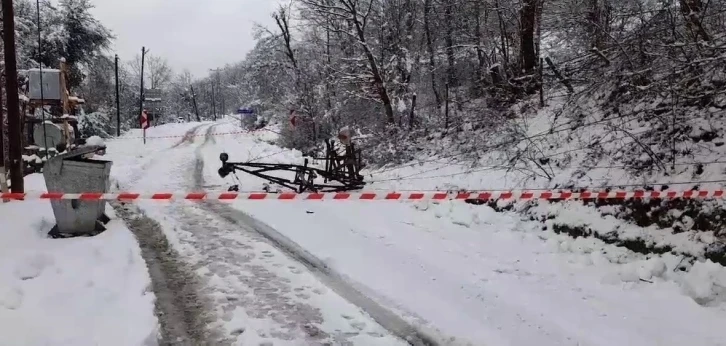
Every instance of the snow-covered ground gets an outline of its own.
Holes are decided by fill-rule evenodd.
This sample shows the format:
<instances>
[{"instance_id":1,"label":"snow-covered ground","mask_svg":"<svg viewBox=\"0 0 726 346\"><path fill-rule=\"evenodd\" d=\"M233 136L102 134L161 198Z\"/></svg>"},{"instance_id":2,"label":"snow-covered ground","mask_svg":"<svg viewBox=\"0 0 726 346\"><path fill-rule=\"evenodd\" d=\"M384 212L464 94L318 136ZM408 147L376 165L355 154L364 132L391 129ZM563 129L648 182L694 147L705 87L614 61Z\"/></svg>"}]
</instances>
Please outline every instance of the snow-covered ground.
<instances>
[{"instance_id":1,"label":"snow-covered ground","mask_svg":"<svg viewBox=\"0 0 726 346\"><path fill-rule=\"evenodd\" d=\"M515 212L498 213L489 207L457 203L335 202L237 201L232 206L275 229L327 265L357 289L446 344L539 345L594 345L635 344L639 345L726 344L726 331L722 326L726 318L726 268L710 262L697 262L686 271L676 270L682 261L675 254L642 256L595 239L574 239L554 233L544 222L525 220ZM321 312L312 324L326 335L356 335L348 340L366 346L396 339L370 336L387 335L363 313L328 290L316 296L322 285L303 269L296 275L290 267L302 268L279 251L200 206L185 202L166 204L144 202L139 204L148 214L164 223L165 234L206 280L205 287L217 299L220 328L233 332L241 327L255 330L256 334L245 332L237 340L289 339L298 336L293 322L286 327L270 316L283 307L272 305L259 314L260 294L249 295L259 283L250 282L248 272L259 266L284 283L274 291L302 290L303 294L287 302L308 305ZM123 138L109 143L109 154L115 161L113 174L122 190L176 192L225 189L233 181L217 176L220 151L228 152L232 161L301 162L302 154L273 146L274 134L264 131L251 134L219 135L213 134L240 131L233 118L214 124L172 124L153 129L148 136L181 136L199 125L189 141L153 139L144 147L138 139ZM508 188L506 172L471 172L469 167L430 162L373 173L371 189ZM573 204L545 206L563 222L584 223ZM241 190L260 190L264 181L241 173ZM585 220L605 230L621 220ZM232 309L224 294L246 297ZM338 317L343 314L359 322L352 330ZM282 313L290 324L299 315ZM630 231L646 233L651 230L628 226ZM197 157L203 158L203 167L194 166ZM207 133L214 140L204 140Z\"/></svg>"},{"instance_id":2,"label":"snow-covered ground","mask_svg":"<svg viewBox=\"0 0 726 346\"><path fill-rule=\"evenodd\" d=\"M120 345L155 345L158 333L154 307L155 296L151 290L149 275L134 236L115 216L111 207L107 210L112 219L104 233L92 238L64 239L49 239L47 235L55 223L49 201L32 201L0 203L0 338L5 345ZM26 191L46 191L42 175L35 174L25 177Z\"/></svg>"},{"instance_id":3,"label":"snow-covered ground","mask_svg":"<svg viewBox=\"0 0 726 346\"><path fill-rule=\"evenodd\" d=\"M291 258L242 224L229 221L224 213L204 205L185 202L168 205L154 202L142 202L138 205L149 216L161 223L163 231L174 248L201 279L203 299L209 299L214 317L208 328L220 337L210 343L232 343L242 345L261 344L272 342L276 345L293 345L327 343L339 344L349 342L358 345L404 345L402 341L392 335L358 308L327 287L303 264ZM112 175L118 186L126 191L186 191L205 188L196 182L202 172L196 161L198 151L205 142L205 134L218 128L240 131L232 126L212 126L213 124L166 125L149 131L148 137L190 134L185 138L178 138L167 141L150 142L145 146L131 134L109 143L108 155L115 163ZM212 168L213 162L204 162L204 167Z\"/></svg>"}]
</instances>

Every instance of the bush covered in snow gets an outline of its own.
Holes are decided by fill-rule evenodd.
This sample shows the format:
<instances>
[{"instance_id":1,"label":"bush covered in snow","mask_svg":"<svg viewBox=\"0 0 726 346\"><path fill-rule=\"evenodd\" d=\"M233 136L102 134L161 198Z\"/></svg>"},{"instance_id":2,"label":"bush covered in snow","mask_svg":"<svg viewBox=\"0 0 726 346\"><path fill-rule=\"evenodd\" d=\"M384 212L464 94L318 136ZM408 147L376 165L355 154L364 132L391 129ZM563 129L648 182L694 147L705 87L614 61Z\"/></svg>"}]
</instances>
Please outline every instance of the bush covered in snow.
<instances>
[{"instance_id":1,"label":"bush covered in snow","mask_svg":"<svg viewBox=\"0 0 726 346\"><path fill-rule=\"evenodd\" d=\"M81 137L88 138L86 137L97 136L103 138L109 138L115 130L114 126L111 125L115 123L107 112L100 111L86 114L81 114L78 118L78 126Z\"/></svg>"}]
</instances>

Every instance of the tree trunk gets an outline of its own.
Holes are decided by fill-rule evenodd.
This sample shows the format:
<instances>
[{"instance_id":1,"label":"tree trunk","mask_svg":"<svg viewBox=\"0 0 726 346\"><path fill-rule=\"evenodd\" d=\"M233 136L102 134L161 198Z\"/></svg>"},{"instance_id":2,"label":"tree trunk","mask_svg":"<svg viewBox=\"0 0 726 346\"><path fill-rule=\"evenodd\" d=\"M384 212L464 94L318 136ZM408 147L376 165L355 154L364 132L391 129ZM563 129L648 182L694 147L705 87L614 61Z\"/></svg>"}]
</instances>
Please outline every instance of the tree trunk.
<instances>
[{"instance_id":1,"label":"tree trunk","mask_svg":"<svg viewBox=\"0 0 726 346\"><path fill-rule=\"evenodd\" d=\"M448 0L445 6L444 15L445 13L445 35L446 53L448 66L447 71L447 79L449 87L458 87L458 80L455 74L455 63L453 31L453 7L454 5L453 0Z\"/></svg>"},{"instance_id":2,"label":"tree trunk","mask_svg":"<svg viewBox=\"0 0 726 346\"><path fill-rule=\"evenodd\" d=\"M326 98L327 105L328 111L332 111L332 100L336 93L332 85L330 77L333 73L332 66L331 46L330 29L330 19L328 16L326 19L327 23L326 30L326 59L327 65L325 69L327 76L325 79L326 89L327 89Z\"/></svg>"},{"instance_id":3,"label":"tree trunk","mask_svg":"<svg viewBox=\"0 0 726 346\"><path fill-rule=\"evenodd\" d=\"M710 41L710 36L705 30L701 23L701 9L702 7L701 0L680 0L680 8L682 13L685 18L688 27L697 41L699 37L705 41Z\"/></svg>"},{"instance_id":4,"label":"tree trunk","mask_svg":"<svg viewBox=\"0 0 726 346\"><path fill-rule=\"evenodd\" d=\"M587 24L586 28L590 36L590 40L592 48L595 48L599 51L603 50L607 42L609 30L611 10L612 8L609 2L611 0L590 0L590 8L586 15L586 20Z\"/></svg>"},{"instance_id":5,"label":"tree trunk","mask_svg":"<svg viewBox=\"0 0 726 346\"><path fill-rule=\"evenodd\" d=\"M537 64L537 60L535 44L535 28L537 4L538 0L524 0L524 4L520 12L521 29L520 36L520 58L522 65L522 69L525 74L532 74Z\"/></svg>"},{"instance_id":6,"label":"tree trunk","mask_svg":"<svg viewBox=\"0 0 726 346\"><path fill-rule=\"evenodd\" d=\"M474 13L476 26L475 29L475 37L476 41L475 43L477 55L478 63L476 67L476 73L475 90L478 96L483 95L484 87L483 89L484 77L484 68L486 63L485 59L485 55L481 45L482 45L483 38L481 18L481 5L479 1L475 1Z\"/></svg>"},{"instance_id":7,"label":"tree trunk","mask_svg":"<svg viewBox=\"0 0 726 346\"><path fill-rule=\"evenodd\" d=\"M386 116L387 123L391 124L395 124L395 119L390 97L385 85L380 71L372 51L371 50L366 41L363 25L355 16L354 22L358 36L359 41L363 49L373 76L373 81L374 85L383 105Z\"/></svg>"},{"instance_id":8,"label":"tree trunk","mask_svg":"<svg viewBox=\"0 0 726 346\"><path fill-rule=\"evenodd\" d=\"M424 7L424 28L426 36L426 41L429 58L429 66L431 71L432 89L436 101L437 109L441 109L442 101L441 96L438 87L436 76L437 65L436 64L435 53L432 34L430 24L430 17L432 4L432 0L425 0Z\"/></svg>"},{"instance_id":9,"label":"tree trunk","mask_svg":"<svg viewBox=\"0 0 726 346\"><path fill-rule=\"evenodd\" d=\"M506 27L502 13L501 6L499 0L496 0L495 4L497 11L499 21L500 33L500 38L503 61L502 70L506 72L510 61L508 49L509 47L507 32Z\"/></svg>"},{"instance_id":10,"label":"tree trunk","mask_svg":"<svg viewBox=\"0 0 726 346\"><path fill-rule=\"evenodd\" d=\"M414 93L412 96L411 107L409 115L409 129L413 129L415 125L415 114L417 98L417 95Z\"/></svg>"}]
</instances>

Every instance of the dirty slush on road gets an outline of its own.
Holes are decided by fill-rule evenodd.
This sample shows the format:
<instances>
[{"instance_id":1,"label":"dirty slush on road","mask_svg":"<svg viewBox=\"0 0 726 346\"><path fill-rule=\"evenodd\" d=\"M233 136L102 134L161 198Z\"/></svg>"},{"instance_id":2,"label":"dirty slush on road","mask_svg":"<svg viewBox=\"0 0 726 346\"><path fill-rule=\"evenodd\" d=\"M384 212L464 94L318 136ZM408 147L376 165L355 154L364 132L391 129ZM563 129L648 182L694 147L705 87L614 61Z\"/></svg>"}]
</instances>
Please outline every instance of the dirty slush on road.
<instances>
[{"instance_id":1,"label":"dirty slush on road","mask_svg":"<svg viewBox=\"0 0 726 346\"><path fill-rule=\"evenodd\" d=\"M209 344L209 340L220 339L219 335L207 329L207 325L212 321L208 308L211 302L198 294L200 285L196 276L189 267L172 248L158 223L147 216L135 206L131 204L111 203L119 217L123 219L139 241L143 257L147 265L152 281L153 290L156 297L155 312L159 320L161 331L159 345L200 345Z\"/></svg>"},{"instance_id":2,"label":"dirty slush on road","mask_svg":"<svg viewBox=\"0 0 726 346\"><path fill-rule=\"evenodd\" d=\"M179 203L163 207L163 214L174 221L181 245L193 248L197 253L194 259L182 258L172 247L165 235L162 226L135 205L118 203L113 206L138 239L152 278L152 285L157 298L156 313L161 323L161 345L231 345L248 330L243 324L232 330L222 324L236 318L240 311L249 319L260 319L272 322L271 326L257 326L256 333L262 338L273 340L303 340L310 345L346 345L353 344L348 340L359 335L375 338L384 337L388 332L377 326L367 324L354 316L345 315L337 317L350 325L346 329L328 333L319 328L326 319L323 312L313 302L318 296L328 298L331 294L325 285L314 284L313 274L283 254L254 230L227 217L211 203L203 202L196 204ZM203 160L199 153L201 146L197 148L196 159L185 161L190 167L184 172L191 172L185 184L199 189L203 184ZM182 140L169 150L187 147L194 143L197 127L188 131ZM213 140L212 133L214 126L210 126L207 130L203 146Z\"/></svg>"}]
</instances>

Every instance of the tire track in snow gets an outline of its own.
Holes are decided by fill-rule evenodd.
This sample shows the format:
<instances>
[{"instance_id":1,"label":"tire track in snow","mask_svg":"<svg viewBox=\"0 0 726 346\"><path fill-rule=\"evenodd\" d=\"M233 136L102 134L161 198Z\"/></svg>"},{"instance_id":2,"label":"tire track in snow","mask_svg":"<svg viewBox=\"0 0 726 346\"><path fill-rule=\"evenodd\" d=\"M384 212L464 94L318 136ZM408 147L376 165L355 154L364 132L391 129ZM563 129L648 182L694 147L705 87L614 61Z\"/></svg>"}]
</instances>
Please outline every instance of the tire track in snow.
<instances>
[{"instance_id":1,"label":"tire track in snow","mask_svg":"<svg viewBox=\"0 0 726 346\"><path fill-rule=\"evenodd\" d=\"M235 310L239 309L252 319L271 319L281 328L259 329L254 331L272 339L290 340L305 339L306 344L322 345L332 342L336 344L345 343L346 335L329 335L318 327L325 321L321 311L304 301L315 295L323 295L323 289L311 286L292 287L289 280L270 271L269 267L283 267L285 261L276 260L272 251L261 249L262 240L241 232L238 225L220 217L206 208L198 206L176 208L175 216L184 229L193 234L193 246L203 253L203 259L196 266L210 269L204 275L209 279L216 279L216 287L206 287L208 291L217 291L216 304L222 319L227 322L233 318ZM202 188L202 184L198 184L204 172L198 160L190 162L194 165L192 180L195 188ZM247 332L246 326L230 331L233 338ZM205 143L213 140L212 132L216 126L212 126L206 130ZM287 262L287 269L294 274L301 274L300 270Z\"/></svg>"},{"instance_id":2,"label":"tire track in snow","mask_svg":"<svg viewBox=\"0 0 726 346\"><path fill-rule=\"evenodd\" d=\"M194 143L194 139L197 135L197 131L204 126L206 126L209 124L200 124L186 131L181 140L170 147L163 149L162 153L163 152L173 149L179 148L183 146L187 146ZM142 178L151 167L159 162L155 161L153 158L148 160L140 166L131 176L127 181L130 182L135 182ZM116 180L115 184L117 190L121 190L120 182Z\"/></svg>"},{"instance_id":3,"label":"tire track in snow","mask_svg":"<svg viewBox=\"0 0 726 346\"><path fill-rule=\"evenodd\" d=\"M330 269L325 263L297 244L273 228L243 212L225 204L217 203L201 202L202 208L232 223L254 232L265 238L275 247L291 258L304 265L322 282L343 298L364 311L383 327L393 334L412 345L419 346L436 346L440 343L433 337L422 331L359 291L339 274ZM196 161L193 176L195 188L201 188L204 184L204 159L201 151L205 146L217 143L212 134L213 126L206 131L204 143L196 149Z\"/></svg>"},{"instance_id":4,"label":"tire track in snow","mask_svg":"<svg viewBox=\"0 0 726 346\"><path fill-rule=\"evenodd\" d=\"M113 201L112 205L119 216L134 234L139 242L142 253L150 274L154 293L156 297L155 304L155 313L160 322L161 330L161 338L158 345L207 345L209 340L217 338L206 327L210 322L209 313L204 300L198 295L198 279L172 248L159 223L145 215L137 206Z\"/></svg>"},{"instance_id":5,"label":"tire track in snow","mask_svg":"<svg viewBox=\"0 0 726 346\"><path fill-rule=\"evenodd\" d=\"M186 132L182 139L177 143L172 146L171 148L177 148L184 144L189 145L194 143L194 140L197 135L196 134L197 130L208 124L201 124L199 125L194 127ZM210 128L214 128L213 124Z\"/></svg>"},{"instance_id":6,"label":"tire track in snow","mask_svg":"<svg viewBox=\"0 0 726 346\"><path fill-rule=\"evenodd\" d=\"M199 280L188 264L184 262L172 247L158 222L146 215L137 205L111 201L111 205L135 236L139 244L151 278L152 286L155 296L155 312L160 324L160 334L158 344L162 346L190 345L217 345L209 340L220 339L220 333L208 327L211 323L209 308L209 300L200 295ZM208 124L201 124L188 130L180 141L172 146L161 151L162 152L193 144L198 130ZM140 166L127 182L136 182L154 166L162 162L152 159Z\"/></svg>"}]
</instances>

